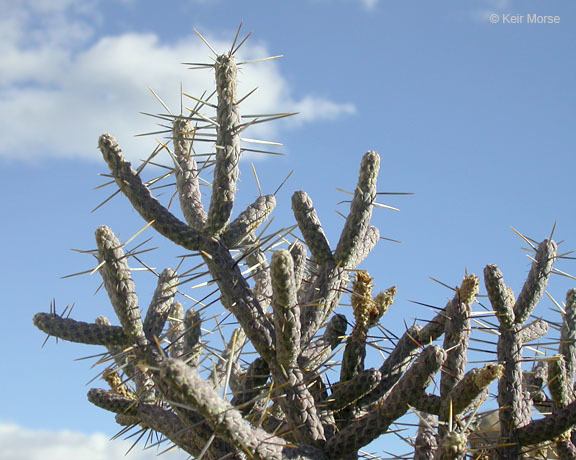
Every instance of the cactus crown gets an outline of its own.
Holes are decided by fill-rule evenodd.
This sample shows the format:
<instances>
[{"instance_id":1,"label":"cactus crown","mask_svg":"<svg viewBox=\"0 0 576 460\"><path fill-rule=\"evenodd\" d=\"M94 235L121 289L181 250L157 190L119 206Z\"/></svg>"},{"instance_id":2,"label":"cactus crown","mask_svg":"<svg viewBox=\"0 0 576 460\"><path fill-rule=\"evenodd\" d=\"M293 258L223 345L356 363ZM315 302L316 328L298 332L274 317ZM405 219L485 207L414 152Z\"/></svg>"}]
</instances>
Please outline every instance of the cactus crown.
<instances>
[{"instance_id":1,"label":"cactus crown","mask_svg":"<svg viewBox=\"0 0 576 460\"><path fill-rule=\"evenodd\" d=\"M158 284L144 315L128 261L134 255L108 226L95 230L97 268L120 325L100 316L92 323L76 321L52 311L34 316L34 324L47 334L69 341L103 346L108 350L102 375L109 389L90 389L87 399L95 405L116 414L117 424L154 431L196 458L278 460L298 459L335 460L356 457L367 444L394 431L390 426L411 409L418 411L421 422L415 440L409 440L416 459L478 458L484 448L492 458L527 458L546 442L565 458L576 458L570 431L576 420L573 386L575 370L576 289L567 293L558 358L540 361L530 372L523 368L522 347L548 333L548 323L540 318L526 324L543 293L557 257L557 244L548 238L534 248L534 261L520 294L515 298L497 266L488 264L484 272L485 287L495 315L498 363L470 369L467 362L472 324L472 306L479 292L479 277L466 275L450 301L424 326L413 325L393 340L379 369L365 367L366 347L380 347L369 334L395 300L396 286L373 296L373 279L367 272L356 270L379 241L379 230L370 224L381 157L371 150L363 156L349 213L336 245L330 246L310 197L303 190L293 193L292 209L301 237L294 237L293 228L266 235L261 228L276 206L275 195L262 195L234 217L234 207L241 154L246 151L240 134L253 123L290 115L276 114L246 121L241 114L236 84L237 66L235 59L237 36L229 52L216 56L214 63L199 65L215 69L217 104L201 95L190 113L162 117L169 125L170 152L173 163L165 177L174 176L182 219L152 196L151 187L157 180L146 182L124 157L116 140L109 133L101 136L98 144L116 185L149 227L203 261L195 268L166 269L156 275ZM222 350L216 350L201 328L211 314L212 304L186 296L184 285L208 272L209 282L217 287L218 300L238 325ZM488 396L488 386L498 379L498 430L493 438L486 437L489 428L479 428L478 409ZM334 313L346 291L350 292L355 326L348 336L346 316ZM205 209L200 176L212 168L210 204ZM214 147L208 156L196 152L196 146L208 139ZM336 383L326 377L327 368L341 372ZM214 118L201 114L205 105L217 109ZM532 407L547 415L539 420L532 420ZM333 362L341 343L345 349L336 367ZM443 338L442 346L431 344Z\"/></svg>"}]
</instances>

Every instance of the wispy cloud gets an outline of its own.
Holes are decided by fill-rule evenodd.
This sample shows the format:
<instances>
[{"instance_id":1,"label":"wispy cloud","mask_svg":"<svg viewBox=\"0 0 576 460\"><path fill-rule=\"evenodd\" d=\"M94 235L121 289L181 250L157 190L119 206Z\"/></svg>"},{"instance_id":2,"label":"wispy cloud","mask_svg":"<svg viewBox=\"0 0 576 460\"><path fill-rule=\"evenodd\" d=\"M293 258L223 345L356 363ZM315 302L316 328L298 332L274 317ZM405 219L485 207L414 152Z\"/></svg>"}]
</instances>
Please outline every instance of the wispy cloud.
<instances>
[{"instance_id":1,"label":"wispy cloud","mask_svg":"<svg viewBox=\"0 0 576 460\"><path fill-rule=\"evenodd\" d=\"M379 4L380 0L307 0L313 3L320 3L326 5L326 8L330 8L334 6L334 3L341 4L346 4L358 5L367 11L371 11Z\"/></svg>"},{"instance_id":2,"label":"wispy cloud","mask_svg":"<svg viewBox=\"0 0 576 460\"><path fill-rule=\"evenodd\" d=\"M31 160L39 157L52 156L100 159L95 144L100 133L109 132L118 137L129 159L144 158L154 147L152 141L132 137L144 131L157 130L153 120L143 118L138 112L166 112L146 89L151 86L177 114L180 110L180 81L185 92L199 97L203 91L213 87L214 72L207 70L188 71L179 63L183 61L208 61L210 51L195 35L184 37L178 42L164 43L154 34L133 33L114 36L99 36L86 20L87 15L98 18L96 0L88 2L80 10L72 0L38 1L24 0L26 7L10 7L6 16L0 20L0 48L3 58L0 62L0 131L3 141L0 145L0 156ZM256 87L262 88L243 103L243 113L276 113L280 111L302 111L299 123L328 119L353 113L353 106L318 97L312 105L310 96L295 97L282 73L280 64L274 62L244 66L239 75L241 95ZM270 54L266 47L248 42L242 48L239 60L265 57ZM277 133L269 123L252 128L251 135L272 136ZM215 39L209 39L217 50L226 50L231 44ZM184 105L194 105L193 101L185 98Z\"/></svg>"},{"instance_id":3,"label":"wispy cloud","mask_svg":"<svg viewBox=\"0 0 576 460\"><path fill-rule=\"evenodd\" d=\"M508 11L511 7L512 0L482 0L476 3L474 9L470 11L470 16L474 21L488 24L489 22L490 15L496 13L496 14Z\"/></svg>"},{"instance_id":4,"label":"wispy cloud","mask_svg":"<svg viewBox=\"0 0 576 460\"><path fill-rule=\"evenodd\" d=\"M363 6L364 8L368 10L373 10L371 9L375 8L378 3L379 0L360 0L360 2Z\"/></svg>"},{"instance_id":5,"label":"wispy cloud","mask_svg":"<svg viewBox=\"0 0 576 460\"><path fill-rule=\"evenodd\" d=\"M133 442L122 440L116 440L112 441L102 434L86 434L68 431L33 430L9 423L0 423L0 458L4 460L43 460L47 459L70 460L82 459L87 460L105 460L126 458L126 460L157 460L159 452L154 448L143 450L143 444L136 445L129 454L125 456ZM189 458L188 454L181 451L171 451L164 454L163 459L168 460L183 460Z\"/></svg>"},{"instance_id":6,"label":"wispy cloud","mask_svg":"<svg viewBox=\"0 0 576 460\"><path fill-rule=\"evenodd\" d=\"M299 113L299 117L294 120L298 123L301 123L320 120L334 120L344 116L352 115L356 113L356 107L352 104L340 104L322 98L310 96L306 96L301 101L293 102L289 109Z\"/></svg>"}]
</instances>

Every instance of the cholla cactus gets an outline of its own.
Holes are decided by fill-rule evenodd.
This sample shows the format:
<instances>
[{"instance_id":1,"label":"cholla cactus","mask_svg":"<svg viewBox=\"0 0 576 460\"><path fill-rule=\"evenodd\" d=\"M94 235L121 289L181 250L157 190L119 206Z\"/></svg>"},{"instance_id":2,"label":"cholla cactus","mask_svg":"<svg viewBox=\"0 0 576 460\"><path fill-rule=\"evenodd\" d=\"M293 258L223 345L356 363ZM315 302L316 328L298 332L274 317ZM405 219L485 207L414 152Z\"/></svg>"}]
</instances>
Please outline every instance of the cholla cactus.
<instances>
[{"instance_id":1,"label":"cholla cactus","mask_svg":"<svg viewBox=\"0 0 576 460\"><path fill-rule=\"evenodd\" d=\"M202 259L202 267L183 274L168 268L157 275L157 288L144 315L128 262L133 255L107 226L96 229L98 268L120 326L103 317L86 324L51 312L36 314L33 324L46 333L68 341L105 346L108 366L102 374L110 389L91 389L87 396L94 405L115 413L119 425L154 431L194 457L215 460L225 458L268 460L334 460L355 458L364 446L391 431L391 425L409 410L418 410L421 421L413 446L415 459L454 459L484 455L505 459L526 457L543 443L553 443L562 458L575 458L569 430L576 420L573 386L576 353L574 345L576 291L570 291L566 303L559 356L530 373L522 369L522 347L547 333L548 324L541 319L525 325L540 299L557 257L557 244L547 239L535 249L534 264L516 300L495 265L487 266L484 275L487 292L498 322L498 363L469 369L468 362L472 307L479 292L479 277L467 274L447 305L424 326L412 325L403 333L378 369L365 367L366 348L376 345L369 332L395 300L395 286L373 296L373 278L357 268L379 241L379 230L369 224L376 198L380 156L368 151L361 160L358 183L337 246L330 246L310 197L303 191L294 192L291 206L302 238L293 239L291 229L265 238L258 230L275 208L275 195L263 195L233 218L242 146L241 132L253 122L242 118L236 84L235 43L229 52L217 56L210 66L215 70L217 101L215 118L201 113L211 103L201 97L190 113L170 116L171 168L184 221L155 198L137 170L126 161L115 139L107 133L100 137L99 147L117 186L145 222L164 237ZM239 324L212 366L207 365L217 353L201 330L208 308L181 295L183 283L198 276L198 270L207 272L217 287L221 304ZM498 379L498 432L492 441L470 450L467 438L478 422L477 411L488 396L488 386ZM335 312L345 292L350 292L355 324L348 336L346 316ZM330 383L326 375L340 343L344 346L338 382ZM213 168L209 206L205 209L200 175ZM215 139L214 152L207 158L195 153L197 143ZM549 412L543 419L532 421L531 406ZM476 428L475 438L486 435L488 429ZM430 393L435 377L439 386L438 394ZM444 335L442 346L432 344ZM287 247L273 250L282 241ZM547 381L550 395L543 392Z\"/></svg>"}]
</instances>

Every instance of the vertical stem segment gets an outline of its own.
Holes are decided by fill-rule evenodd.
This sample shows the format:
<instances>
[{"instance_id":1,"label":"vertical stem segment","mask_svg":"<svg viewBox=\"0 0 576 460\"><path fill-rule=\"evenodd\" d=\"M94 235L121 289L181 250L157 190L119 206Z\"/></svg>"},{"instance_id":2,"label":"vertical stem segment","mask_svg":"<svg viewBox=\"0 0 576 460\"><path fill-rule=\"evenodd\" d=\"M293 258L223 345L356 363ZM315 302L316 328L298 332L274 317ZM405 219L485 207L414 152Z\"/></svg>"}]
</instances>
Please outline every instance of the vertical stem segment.
<instances>
[{"instance_id":1,"label":"vertical stem segment","mask_svg":"<svg viewBox=\"0 0 576 460\"><path fill-rule=\"evenodd\" d=\"M441 375L440 392L443 402L447 400L451 392L454 388L461 380L465 374L467 361L467 355L471 332L470 319L471 305L474 301L478 291L479 279L474 275L466 275L460 287L456 290L456 294L446 309L447 318L445 328L443 349L448 350L445 368L448 370ZM439 431L441 438L450 434L445 426L439 426ZM449 422L441 413L440 420L444 422Z\"/></svg>"},{"instance_id":2,"label":"vertical stem segment","mask_svg":"<svg viewBox=\"0 0 576 460\"><path fill-rule=\"evenodd\" d=\"M271 272L273 292L273 307L276 336L276 351L279 364L286 369L291 369L297 366L297 359L300 353L300 310L297 300L296 284L295 280L293 259L289 251L281 248L273 254L271 262Z\"/></svg>"},{"instance_id":3,"label":"vertical stem segment","mask_svg":"<svg viewBox=\"0 0 576 460\"><path fill-rule=\"evenodd\" d=\"M514 312L517 324L521 324L526 321L539 301L547 284L556 257L557 245L553 240L545 239L538 247L530 272L514 307Z\"/></svg>"},{"instance_id":4,"label":"vertical stem segment","mask_svg":"<svg viewBox=\"0 0 576 460\"><path fill-rule=\"evenodd\" d=\"M566 299L565 312L561 329L559 352L563 355L566 365L567 380L571 383L572 388L576 372L576 289L571 289L567 292Z\"/></svg>"},{"instance_id":5,"label":"vertical stem segment","mask_svg":"<svg viewBox=\"0 0 576 460\"><path fill-rule=\"evenodd\" d=\"M329 243L323 230L312 201L306 192L302 191L296 191L292 197L292 209L302 235L311 253L313 259L317 264L321 265L333 258Z\"/></svg>"},{"instance_id":6,"label":"vertical stem segment","mask_svg":"<svg viewBox=\"0 0 576 460\"><path fill-rule=\"evenodd\" d=\"M110 228L101 225L95 233L98 250L98 260L103 264L100 270L106 290L116 313L128 337L134 342L140 342L144 337L144 331L134 285L122 246Z\"/></svg>"},{"instance_id":7,"label":"vertical stem segment","mask_svg":"<svg viewBox=\"0 0 576 460\"><path fill-rule=\"evenodd\" d=\"M510 290L504 281L502 273L496 265L487 265L484 270L484 275L485 285L488 295L491 304L496 313L497 318L502 327L511 327L515 321L515 317L512 306L514 301Z\"/></svg>"},{"instance_id":8,"label":"vertical stem segment","mask_svg":"<svg viewBox=\"0 0 576 460\"><path fill-rule=\"evenodd\" d=\"M180 206L186 221L192 227L196 229L200 229L206 220L206 214L201 199L201 195L198 178L198 171L196 162L193 155L192 146L194 131L189 120L182 118L176 118L173 124L173 132L174 154L177 163L175 168L176 184L179 196Z\"/></svg>"},{"instance_id":9,"label":"vertical stem segment","mask_svg":"<svg viewBox=\"0 0 576 460\"><path fill-rule=\"evenodd\" d=\"M432 415L425 413L420 413L420 421L417 435L414 447L414 460L433 460L437 448L436 429L435 431L436 418Z\"/></svg>"},{"instance_id":10,"label":"vertical stem segment","mask_svg":"<svg viewBox=\"0 0 576 460\"><path fill-rule=\"evenodd\" d=\"M240 131L241 119L237 105L236 84L237 68L232 55L225 54L217 57L215 65L216 83L218 97L217 118L217 133L216 160L211 199L206 228L211 235L218 235L224 229L230 218L233 207L239 170L238 165L241 153L240 140Z\"/></svg>"},{"instance_id":11,"label":"vertical stem segment","mask_svg":"<svg viewBox=\"0 0 576 460\"><path fill-rule=\"evenodd\" d=\"M350 208L350 211L348 216L337 247L335 253L335 259L339 262L346 268L354 268L351 264L351 262L358 259L358 252L363 252L362 245L365 243L364 238L369 225L372 213L372 207L376 197L376 191L377 179L380 163L380 157L375 151L368 151L363 158L361 164L358 182Z\"/></svg>"},{"instance_id":12,"label":"vertical stem segment","mask_svg":"<svg viewBox=\"0 0 576 460\"><path fill-rule=\"evenodd\" d=\"M144 331L151 342L155 336L160 337L172 307L177 290L177 286L179 281L175 271L171 269L166 269L159 275L158 284L147 312L144 322Z\"/></svg>"},{"instance_id":13,"label":"vertical stem segment","mask_svg":"<svg viewBox=\"0 0 576 460\"><path fill-rule=\"evenodd\" d=\"M273 292L273 307L276 338L276 361L273 365L272 370L276 383L282 386L284 394L280 401L282 408L286 415L289 424L295 431L296 438L302 443L321 443L324 439L324 431L316 410L315 403L305 383L303 374L298 365L297 360L300 353L300 338L301 334L300 311L298 303L293 260L289 250L281 249L274 253L271 262L271 273Z\"/></svg>"}]
</instances>

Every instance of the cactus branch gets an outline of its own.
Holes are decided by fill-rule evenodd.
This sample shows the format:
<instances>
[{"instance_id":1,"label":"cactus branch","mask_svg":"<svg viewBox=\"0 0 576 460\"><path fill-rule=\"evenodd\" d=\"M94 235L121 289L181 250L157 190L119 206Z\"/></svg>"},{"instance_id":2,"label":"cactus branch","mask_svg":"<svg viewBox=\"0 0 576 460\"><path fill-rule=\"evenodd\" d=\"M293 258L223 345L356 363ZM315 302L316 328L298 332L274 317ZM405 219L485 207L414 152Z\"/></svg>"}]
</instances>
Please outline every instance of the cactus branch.
<instances>
[{"instance_id":1,"label":"cactus branch","mask_svg":"<svg viewBox=\"0 0 576 460\"><path fill-rule=\"evenodd\" d=\"M326 444L326 450L330 458L335 460L345 458L387 431L391 423L406 412L410 403L422 394L440 368L445 359L445 352L437 346L430 346L423 351L420 357L410 369L405 373L385 400L381 404L366 415L348 426L331 438Z\"/></svg>"},{"instance_id":2,"label":"cactus branch","mask_svg":"<svg viewBox=\"0 0 576 460\"><path fill-rule=\"evenodd\" d=\"M441 419L447 421L449 420L448 415L450 411L454 416L458 416L473 407L471 407L488 387L492 381L501 377L504 368L500 365L487 364L483 368L473 369L466 373L463 377L454 387L447 396L441 399L441 405L440 409Z\"/></svg>"},{"instance_id":3,"label":"cactus branch","mask_svg":"<svg viewBox=\"0 0 576 460\"><path fill-rule=\"evenodd\" d=\"M161 375L173 391L180 395L182 404L189 404L200 412L215 431L224 439L241 451L260 460L264 460L276 457L281 458L280 451L285 445L285 441L281 438L272 436L260 429L256 429L243 419L241 414L227 402L221 399L211 387L192 369L186 366L184 362L170 358L161 363Z\"/></svg>"},{"instance_id":4,"label":"cactus branch","mask_svg":"<svg viewBox=\"0 0 576 460\"><path fill-rule=\"evenodd\" d=\"M293 369L297 364L297 359L300 353L300 339L301 335L300 310L298 303L293 258L288 250L280 249L274 253L271 263L271 269L273 292L273 305L278 363L286 369Z\"/></svg>"},{"instance_id":5,"label":"cactus branch","mask_svg":"<svg viewBox=\"0 0 576 460\"><path fill-rule=\"evenodd\" d=\"M542 295L547 284L556 257L557 245L554 241L546 239L542 242L537 249L535 258L525 283L514 306L514 312L516 323L521 324L525 322L532 312Z\"/></svg>"},{"instance_id":6,"label":"cactus branch","mask_svg":"<svg viewBox=\"0 0 576 460\"><path fill-rule=\"evenodd\" d=\"M366 258L372 251L376 246L380 239L380 232L376 226L369 225L364 235L363 240L359 245L354 257L349 260L350 267L358 267Z\"/></svg>"},{"instance_id":7,"label":"cactus branch","mask_svg":"<svg viewBox=\"0 0 576 460\"><path fill-rule=\"evenodd\" d=\"M568 382L574 382L576 374L576 289L570 289L566 296L565 310L561 331L559 351L564 357Z\"/></svg>"},{"instance_id":8,"label":"cactus branch","mask_svg":"<svg viewBox=\"0 0 576 460\"><path fill-rule=\"evenodd\" d=\"M576 400L555 413L534 421L518 429L516 433L516 437L521 445L531 445L540 443L557 438L573 426L576 422Z\"/></svg>"},{"instance_id":9,"label":"cactus branch","mask_svg":"<svg viewBox=\"0 0 576 460\"><path fill-rule=\"evenodd\" d=\"M218 235L226 226L231 216L236 190L236 184L239 172L238 167L241 153L240 142L240 133L241 119L238 109L236 90L236 79L237 69L233 56L225 54L217 57L215 64L216 82L216 87L218 94L216 164L214 170L214 175L211 200L205 228L212 235Z\"/></svg>"},{"instance_id":10,"label":"cactus branch","mask_svg":"<svg viewBox=\"0 0 576 460\"><path fill-rule=\"evenodd\" d=\"M414 460L433 460L435 452L438 446L437 447L436 431L435 426L437 422L434 416L426 413L421 413L419 417L420 421L418 429L418 432L415 443Z\"/></svg>"},{"instance_id":11,"label":"cactus branch","mask_svg":"<svg viewBox=\"0 0 576 460\"><path fill-rule=\"evenodd\" d=\"M540 318L525 326L525 327L519 331L519 339L522 344L528 343L539 339L543 337L548 333L549 327L548 322Z\"/></svg>"},{"instance_id":12,"label":"cactus branch","mask_svg":"<svg viewBox=\"0 0 576 460\"><path fill-rule=\"evenodd\" d=\"M96 345L123 347L131 344L131 339L127 336L122 327L106 325L93 324L74 320L70 318L65 318L53 313L37 313L33 319L35 326L47 334L72 342Z\"/></svg>"},{"instance_id":13,"label":"cactus branch","mask_svg":"<svg viewBox=\"0 0 576 460\"><path fill-rule=\"evenodd\" d=\"M158 284L149 307L143 324L144 330L149 340L153 341L155 337L159 337L164 327L173 304L173 299L177 292L178 279L175 272L170 269L166 269L159 275Z\"/></svg>"},{"instance_id":14,"label":"cactus branch","mask_svg":"<svg viewBox=\"0 0 576 460\"><path fill-rule=\"evenodd\" d=\"M189 250L199 250L203 237L201 233L193 229L178 219L155 199L128 162L124 158L116 140L110 134L103 134L99 140L99 147L108 166L120 189L129 200L134 208L147 223L151 223L152 227L161 234L175 243Z\"/></svg>"},{"instance_id":15,"label":"cactus branch","mask_svg":"<svg viewBox=\"0 0 576 460\"><path fill-rule=\"evenodd\" d=\"M364 238L368 229L372 212L372 207L376 197L376 186L380 163L380 157L376 152L370 151L364 155L362 160L358 182L350 208L350 212L348 216L338 244L335 253L335 258L343 267L350 268L355 268L352 264L353 261L359 261L358 252L364 252L363 246L366 242Z\"/></svg>"},{"instance_id":16,"label":"cactus branch","mask_svg":"<svg viewBox=\"0 0 576 460\"><path fill-rule=\"evenodd\" d=\"M332 253L327 239L325 235L311 199L304 191L296 191L292 197L292 205L293 213L303 237L312 255L313 260L320 265L333 259Z\"/></svg>"},{"instance_id":17,"label":"cactus branch","mask_svg":"<svg viewBox=\"0 0 576 460\"><path fill-rule=\"evenodd\" d=\"M253 204L252 204L233 221L228 226L222 236L224 243L227 247L232 248L242 243L245 238L253 231L257 229L269 216L276 206L276 200L274 195L259 196Z\"/></svg>"},{"instance_id":18,"label":"cactus branch","mask_svg":"<svg viewBox=\"0 0 576 460\"><path fill-rule=\"evenodd\" d=\"M184 354L184 338L186 330L184 324L184 312L182 304L178 301L174 301L169 316L169 320L170 328L167 335L170 342L169 352L171 357L182 357Z\"/></svg>"},{"instance_id":19,"label":"cactus branch","mask_svg":"<svg viewBox=\"0 0 576 460\"><path fill-rule=\"evenodd\" d=\"M509 288L505 285L501 271L494 265L487 265L484 270L484 276L486 288L490 302L495 311L499 321L504 328L510 328L515 321L515 315L513 311L513 303L514 299L511 297Z\"/></svg>"},{"instance_id":20,"label":"cactus branch","mask_svg":"<svg viewBox=\"0 0 576 460\"><path fill-rule=\"evenodd\" d=\"M381 375L379 371L374 369L370 369L359 372L351 379L341 383L334 388L329 403L327 404L327 408L333 411L338 411L348 406L370 392L377 386L381 379Z\"/></svg>"},{"instance_id":21,"label":"cactus branch","mask_svg":"<svg viewBox=\"0 0 576 460\"><path fill-rule=\"evenodd\" d=\"M144 331L134 285L122 246L117 238L108 227L102 226L97 229L95 233L98 247L98 259L101 264L100 272L104 281L104 285L107 291L115 311L128 337L134 342L140 342L144 337Z\"/></svg>"},{"instance_id":22,"label":"cactus branch","mask_svg":"<svg viewBox=\"0 0 576 460\"><path fill-rule=\"evenodd\" d=\"M190 121L184 118L175 118L173 125L173 138L174 148L176 184L179 196L180 205L185 219L191 227L198 230L204 225L207 215L202 203L198 177L199 173L192 149L193 139L195 134Z\"/></svg>"}]
</instances>

